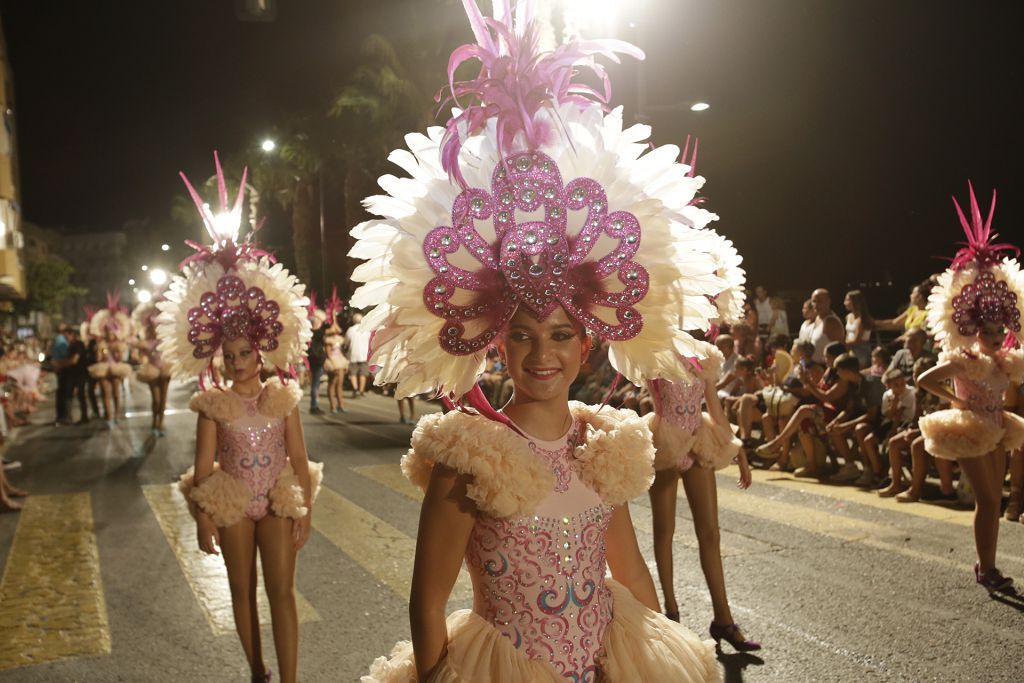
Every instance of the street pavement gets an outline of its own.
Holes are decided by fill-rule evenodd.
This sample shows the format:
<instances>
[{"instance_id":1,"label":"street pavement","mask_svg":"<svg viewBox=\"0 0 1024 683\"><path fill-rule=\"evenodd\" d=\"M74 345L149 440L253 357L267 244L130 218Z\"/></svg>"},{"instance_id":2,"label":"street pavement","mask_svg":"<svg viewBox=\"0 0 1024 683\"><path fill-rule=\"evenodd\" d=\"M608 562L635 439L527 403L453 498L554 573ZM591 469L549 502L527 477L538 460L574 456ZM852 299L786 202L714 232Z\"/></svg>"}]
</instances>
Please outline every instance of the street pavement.
<instances>
[{"instance_id":1,"label":"street pavement","mask_svg":"<svg viewBox=\"0 0 1024 683\"><path fill-rule=\"evenodd\" d=\"M22 513L0 515L0 681L246 681L249 675L233 627L222 563L197 552L192 522L173 483L192 461L195 418L184 406L195 385L173 384L165 438L149 434L148 389L134 382L127 418L110 430L98 423L75 427L32 426L22 429L5 455L25 463L10 479L33 493ZM723 551L733 612L748 634L766 646L758 656L735 654L726 646L720 660L725 681L1024 681L1024 601L994 600L974 584L971 512L925 504L899 504L853 488L830 486L758 470L749 492L735 489L735 471L724 470L718 477ZM345 414L310 416L302 403L310 458L325 463L324 486L314 512L314 533L299 558L300 676L301 681L357 681L370 662L408 635L407 598L420 494L401 477L398 464L413 427L399 424L394 400L373 395L347 401ZM684 623L706 637L711 611L688 509L681 495L675 551L677 587ZM1000 566L1024 580L1024 524L1001 523ZM641 547L652 566L650 504L642 497L631 505ZM468 583L463 576L450 603L452 609L470 606ZM274 667L268 621L263 646ZM438 407L418 401L420 413Z\"/></svg>"}]
</instances>

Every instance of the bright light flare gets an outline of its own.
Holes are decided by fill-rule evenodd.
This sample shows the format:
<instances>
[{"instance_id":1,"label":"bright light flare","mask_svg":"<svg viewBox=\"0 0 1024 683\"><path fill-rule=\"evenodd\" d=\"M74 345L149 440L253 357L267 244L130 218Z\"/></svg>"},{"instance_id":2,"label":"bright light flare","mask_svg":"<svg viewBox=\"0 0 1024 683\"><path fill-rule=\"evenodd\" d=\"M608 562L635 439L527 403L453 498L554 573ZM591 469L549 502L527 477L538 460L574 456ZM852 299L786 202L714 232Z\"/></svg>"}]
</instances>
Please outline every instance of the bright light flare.
<instances>
[{"instance_id":1,"label":"bright light flare","mask_svg":"<svg viewBox=\"0 0 1024 683\"><path fill-rule=\"evenodd\" d=\"M141 266L141 270L144 272L148 271L149 269L148 265L144 264Z\"/></svg>"},{"instance_id":2,"label":"bright light flare","mask_svg":"<svg viewBox=\"0 0 1024 683\"><path fill-rule=\"evenodd\" d=\"M269 153L274 151L276 148L276 142L273 140L268 138L263 140L261 144L261 149L265 152Z\"/></svg>"},{"instance_id":3,"label":"bright light flare","mask_svg":"<svg viewBox=\"0 0 1024 683\"><path fill-rule=\"evenodd\" d=\"M170 245L168 244L162 244L161 246L161 250L165 252L169 251L170 249Z\"/></svg>"},{"instance_id":4,"label":"bright light flare","mask_svg":"<svg viewBox=\"0 0 1024 683\"><path fill-rule=\"evenodd\" d=\"M130 278L128 281L129 286L134 286L136 282L136 281L134 278Z\"/></svg>"},{"instance_id":5,"label":"bright light flare","mask_svg":"<svg viewBox=\"0 0 1024 683\"><path fill-rule=\"evenodd\" d=\"M140 303L149 303L152 299L152 293L148 290L144 289L140 289L136 294L137 298Z\"/></svg>"},{"instance_id":6,"label":"bright light flare","mask_svg":"<svg viewBox=\"0 0 1024 683\"><path fill-rule=\"evenodd\" d=\"M214 233L214 237L218 244L231 243L237 243L241 225L242 216L240 206L237 210L217 212L215 215L210 208L209 204L204 204L203 209L207 219L207 224L212 227Z\"/></svg>"},{"instance_id":7,"label":"bright light flare","mask_svg":"<svg viewBox=\"0 0 1024 683\"><path fill-rule=\"evenodd\" d=\"M710 108L710 104L705 102L697 102L690 106L691 111L698 112L704 111Z\"/></svg>"},{"instance_id":8,"label":"bright light flare","mask_svg":"<svg viewBox=\"0 0 1024 683\"><path fill-rule=\"evenodd\" d=\"M167 283L168 277L167 272L159 268L155 268L150 271L149 276L152 283L157 286L161 286Z\"/></svg>"}]
</instances>

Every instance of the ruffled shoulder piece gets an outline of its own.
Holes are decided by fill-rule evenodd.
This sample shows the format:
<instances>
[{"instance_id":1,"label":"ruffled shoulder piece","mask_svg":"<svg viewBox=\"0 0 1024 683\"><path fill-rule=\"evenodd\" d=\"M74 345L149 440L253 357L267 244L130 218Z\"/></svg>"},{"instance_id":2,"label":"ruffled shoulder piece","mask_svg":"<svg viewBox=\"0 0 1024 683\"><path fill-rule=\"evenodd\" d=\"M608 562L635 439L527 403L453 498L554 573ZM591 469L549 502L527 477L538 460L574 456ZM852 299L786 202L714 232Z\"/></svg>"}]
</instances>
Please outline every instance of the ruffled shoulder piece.
<instances>
[{"instance_id":1,"label":"ruffled shoulder piece","mask_svg":"<svg viewBox=\"0 0 1024 683\"><path fill-rule=\"evenodd\" d=\"M982 351L976 344L970 347L957 347L940 354L940 361L955 363L961 368L968 379L974 381L980 381L989 377L996 366L996 359Z\"/></svg>"},{"instance_id":2,"label":"ruffled shoulder piece","mask_svg":"<svg viewBox=\"0 0 1024 683\"><path fill-rule=\"evenodd\" d=\"M242 413L242 407L240 401L228 391L220 388L212 388L197 392L190 398L189 407L192 411L200 413L217 422L229 422L240 417Z\"/></svg>"},{"instance_id":3,"label":"ruffled shoulder piece","mask_svg":"<svg viewBox=\"0 0 1024 683\"><path fill-rule=\"evenodd\" d=\"M293 380L286 383L275 377L267 381L259 398L258 407L260 414L270 417L279 418L287 418L298 404L302 397L302 390L297 381Z\"/></svg>"},{"instance_id":4,"label":"ruffled shoulder piece","mask_svg":"<svg viewBox=\"0 0 1024 683\"><path fill-rule=\"evenodd\" d=\"M999 356L997 361L1001 369L1008 375L1011 382L1019 384L1024 382L1024 348L1008 350Z\"/></svg>"},{"instance_id":5,"label":"ruffled shoulder piece","mask_svg":"<svg viewBox=\"0 0 1024 683\"><path fill-rule=\"evenodd\" d=\"M621 505L648 490L654 478L654 460L655 452L648 422L631 410L623 409L600 408L573 401L570 406L574 416L585 425L586 437L576 449L575 456L581 465L580 476L583 482L597 492L605 503L612 505Z\"/></svg>"},{"instance_id":6,"label":"ruffled shoulder piece","mask_svg":"<svg viewBox=\"0 0 1024 683\"><path fill-rule=\"evenodd\" d=\"M522 438L506 426L485 417L454 411L447 414L429 414L420 419L412 437L412 447L402 459L402 471L411 482L426 490L434 463L440 463L472 478L466 493L483 513L499 518L517 518L531 514L555 485L554 476L542 461L531 452Z\"/></svg>"}]
</instances>

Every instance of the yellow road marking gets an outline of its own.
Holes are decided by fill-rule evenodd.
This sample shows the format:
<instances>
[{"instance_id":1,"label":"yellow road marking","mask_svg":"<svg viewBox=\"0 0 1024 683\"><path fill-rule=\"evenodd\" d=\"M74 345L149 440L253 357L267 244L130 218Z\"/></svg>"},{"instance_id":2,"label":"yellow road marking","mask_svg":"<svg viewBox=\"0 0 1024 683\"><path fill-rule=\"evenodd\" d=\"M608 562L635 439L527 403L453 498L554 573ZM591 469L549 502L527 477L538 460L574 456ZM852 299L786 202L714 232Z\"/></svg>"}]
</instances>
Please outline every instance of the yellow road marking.
<instances>
[{"instance_id":1,"label":"yellow road marking","mask_svg":"<svg viewBox=\"0 0 1024 683\"><path fill-rule=\"evenodd\" d=\"M111 643L89 492L68 495L34 496L27 500L21 515L0 585L0 670L42 663L70 657L111 654Z\"/></svg>"},{"instance_id":2,"label":"yellow road marking","mask_svg":"<svg viewBox=\"0 0 1024 683\"><path fill-rule=\"evenodd\" d=\"M973 526L973 514L969 511L922 503L899 503L893 498L881 498L876 493L849 486L819 484L813 480L799 479L793 478L791 474L756 469L752 471L754 483L794 490L793 489L889 511L894 511L935 521L939 521L966 527ZM738 469L733 466L723 472L738 475Z\"/></svg>"},{"instance_id":3,"label":"yellow road marking","mask_svg":"<svg viewBox=\"0 0 1024 683\"><path fill-rule=\"evenodd\" d=\"M183 496L178 492L175 484L143 485L143 492L153 512L214 635L218 636L236 632L229 586L223 557L204 554L197 546L195 522L189 512ZM320 621L320 616L308 601L296 590L296 600L300 624ZM257 599L261 624L271 625L269 605L264 591L257 591ZM257 564L262 584L262 572Z\"/></svg>"},{"instance_id":4,"label":"yellow road marking","mask_svg":"<svg viewBox=\"0 0 1024 683\"><path fill-rule=\"evenodd\" d=\"M415 553L415 540L394 527L329 489L322 489L317 501L317 513L314 517L314 527L334 544L401 597L408 598ZM397 465L374 465L352 468L357 472L418 502L422 500L423 493L403 477ZM451 596L455 601L472 597L472 585L463 566Z\"/></svg>"}]
</instances>

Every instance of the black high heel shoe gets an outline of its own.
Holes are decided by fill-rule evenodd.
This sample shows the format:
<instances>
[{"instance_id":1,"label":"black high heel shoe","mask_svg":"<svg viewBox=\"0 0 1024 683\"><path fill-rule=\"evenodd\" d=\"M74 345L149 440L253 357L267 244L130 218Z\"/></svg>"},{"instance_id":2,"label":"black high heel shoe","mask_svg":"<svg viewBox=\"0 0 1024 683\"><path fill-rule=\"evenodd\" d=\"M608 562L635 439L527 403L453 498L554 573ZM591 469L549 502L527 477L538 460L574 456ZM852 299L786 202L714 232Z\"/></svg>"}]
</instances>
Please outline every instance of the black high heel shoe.
<instances>
[{"instance_id":1,"label":"black high heel shoe","mask_svg":"<svg viewBox=\"0 0 1024 683\"><path fill-rule=\"evenodd\" d=\"M259 675L253 674L251 677L251 683L270 683L272 676L272 672L270 669L266 669L264 675Z\"/></svg>"},{"instance_id":2,"label":"black high heel shoe","mask_svg":"<svg viewBox=\"0 0 1024 683\"><path fill-rule=\"evenodd\" d=\"M720 643L724 638L737 652L747 652L760 650L762 647L760 643L748 639L743 635L739 625L735 623L727 625L722 625L712 622L709 628L711 637L716 641L716 645L720 647Z\"/></svg>"}]
</instances>

